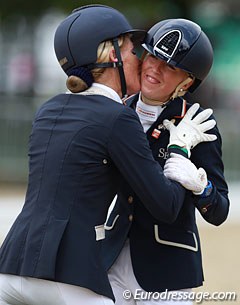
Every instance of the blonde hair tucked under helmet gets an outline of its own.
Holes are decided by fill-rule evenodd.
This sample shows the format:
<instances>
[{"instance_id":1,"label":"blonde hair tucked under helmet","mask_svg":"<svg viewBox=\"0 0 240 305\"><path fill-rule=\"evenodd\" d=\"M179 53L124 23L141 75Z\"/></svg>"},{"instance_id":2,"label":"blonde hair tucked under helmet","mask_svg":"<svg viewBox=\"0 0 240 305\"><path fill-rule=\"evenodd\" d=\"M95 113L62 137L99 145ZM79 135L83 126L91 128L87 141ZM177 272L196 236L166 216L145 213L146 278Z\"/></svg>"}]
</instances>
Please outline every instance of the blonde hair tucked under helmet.
<instances>
[{"instance_id":1,"label":"blonde hair tucked under helmet","mask_svg":"<svg viewBox=\"0 0 240 305\"><path fill-rule=\"evenodd\" d=\"M84 81L84 76L70 75L67 80L66 83L67 88L73 93L77 93L85 90L89 87L85 80ZM114 48L112 42L113 41L105 41L100 44L97 51L97 62L95 63L104 63L109 61L109 54ZM90 71L89 71L92 75L94 81L97 81L99 78L103 73L105 69L106 68L95 68ZM119 36L118 41L119 47L121 48L125 40L129 35Z\"/></svg>"}]
</instances>

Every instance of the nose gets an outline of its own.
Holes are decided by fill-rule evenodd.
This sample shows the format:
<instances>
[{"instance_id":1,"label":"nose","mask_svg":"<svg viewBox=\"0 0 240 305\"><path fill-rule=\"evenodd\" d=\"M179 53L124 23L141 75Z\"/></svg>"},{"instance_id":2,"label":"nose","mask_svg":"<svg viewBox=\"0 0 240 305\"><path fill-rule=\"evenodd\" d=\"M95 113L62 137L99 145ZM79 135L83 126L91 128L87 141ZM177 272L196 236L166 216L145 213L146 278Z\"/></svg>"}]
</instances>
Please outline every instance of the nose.
<instances>
[{"instance_id":1,"label":"nose","mask_svg":"<svg viewBox=\"0 0 240 305\"><path fill-rule=\"evenodd\" d=\"M158 61L158 66L159 68L163 68L166 67L167 64L166 61L165 61L161 59L156 60Z\"/></svg>"},{"instance_id":2,"label":"nose","mask_svg":"<svg viewBox=\"0 0 240 305\"><path fill-rule=\"evenodd\" d=\"M153 66L156 71L159 72L163 71L164 67L165 69L166 63L166 62L160 59L157 59L156 57L156 59Z\"/></svg>"}]
</instances>

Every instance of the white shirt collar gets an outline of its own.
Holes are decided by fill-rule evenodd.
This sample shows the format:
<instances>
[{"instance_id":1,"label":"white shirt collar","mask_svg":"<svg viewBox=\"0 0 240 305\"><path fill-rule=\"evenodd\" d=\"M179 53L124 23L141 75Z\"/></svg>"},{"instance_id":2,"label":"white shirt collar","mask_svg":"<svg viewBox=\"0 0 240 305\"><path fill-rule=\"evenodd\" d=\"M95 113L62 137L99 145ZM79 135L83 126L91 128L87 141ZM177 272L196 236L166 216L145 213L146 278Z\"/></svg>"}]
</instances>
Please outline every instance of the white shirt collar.
<instances>
[{"instance_id":1,"label":"white shirt collar","mask_svg":"<svg viewBox=\"0 0 240 305\"><path fill-rule=\"evenodd\" d=\"M139 97L136 106L136 111L140 117L144 119L145 120L155 122L160 114L163 110L162 106L160 105L149 105L143 102L142 99L141 93L140 92Z\"/></svg>"},{"instance_id":2,"label":"white shirt collar","mask_svg":"<svg viewBox=\"0 0 240 305\"><path fill-rule=\"evenodd\" d=\"M144 103L141 98L141 92L139 95L139 98L136 105L136 111L139 117L141 123L143 127L145 132L150 128L152 124L156 121L160 114L163 110L162 106L154 105L149 105Z\"/></svg>"},{"instance_id":3,"label":"white shirt collar","mask_svg":"<svg viewBox=\"0 0 240 305\"><path fill-rule=\"evenodd\" d=\"M73 93L69 90L67 90L66 94L70 94L91 95L96 94L103 95L107 97L112 99L117 102L123 104L123 102L118 94L111 88L105 85L98 83L94 82L91 87L87 89L84 91L77 93Z\"/></svg>"},{"instance_id":4,"label":"white shirt collar","mask_svg":"<svg viewBox=\"0 0 240 305\"><path fill-rule=\"evenodd\" d=\"M111 88L105 85L99 83L95 83L95 81L92 85L92 87L95 87L100 88L106 91L107 91L110 96L110 98L111 98L117 102L122 104L123 103L119 95Z\"/></svg>"}]
</instances>

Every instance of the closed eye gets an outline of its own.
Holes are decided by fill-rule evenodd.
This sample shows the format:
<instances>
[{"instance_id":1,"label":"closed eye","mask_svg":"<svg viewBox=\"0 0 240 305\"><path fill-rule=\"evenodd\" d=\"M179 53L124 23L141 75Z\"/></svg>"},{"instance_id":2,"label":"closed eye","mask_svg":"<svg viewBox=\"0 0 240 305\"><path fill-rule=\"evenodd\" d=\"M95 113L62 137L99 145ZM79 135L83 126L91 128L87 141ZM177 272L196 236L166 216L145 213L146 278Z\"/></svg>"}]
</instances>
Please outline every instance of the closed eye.
<instances>
[{"instance_id":1,"label":"closed eye","mask_svg":"<svg viewBox=\"0 0 240 305\"><path fill-rule=\"evenodd\" d=\"M175 70L177 69L173 66L169 64L167 64L168 68L170 68L171 70Z\"/></svg>"},{"instance_id":2,"label":"closed eye","mask_svg":"<svg viewBox=\"0 0 240 305\"><path fill-rule=\"evenodd\" d=\"M131 52L134 56L135 55L137 54L134 48L133 50L132 48Z\"/></svg>"}]
</instances>

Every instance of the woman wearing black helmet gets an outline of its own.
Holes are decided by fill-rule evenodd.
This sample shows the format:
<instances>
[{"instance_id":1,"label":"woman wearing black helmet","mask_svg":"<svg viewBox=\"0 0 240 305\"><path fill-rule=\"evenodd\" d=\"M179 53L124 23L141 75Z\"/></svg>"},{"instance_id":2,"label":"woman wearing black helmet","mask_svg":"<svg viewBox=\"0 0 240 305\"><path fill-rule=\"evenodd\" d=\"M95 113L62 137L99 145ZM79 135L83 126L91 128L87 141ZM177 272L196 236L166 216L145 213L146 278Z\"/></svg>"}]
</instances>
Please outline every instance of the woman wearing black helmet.
<instances>
[{"instance_id":1,"label":"woman wearing black helmet","mask_svg":"<svg viewBox=\"0 0 240 305\"><path fill-rule=\"evenodd\" d=\"M203 275L200 242L195 216L196 208L207 222L217 226L224 222L227 217L229 208L228 189L223 172L223 163L221 157L221 138L217 127L210 131L217 136L217 140L209 143L202 143L191 150L191 160L198 167L202 167L206 170L208 182L206 188L199 193L187 191L183 205L176 219L171 224L152 216L128 185L122 185L115 208L109 218L107 225L109 229L105 243L105 251L106 255L105 264L108 268L113 264L109 274L110 279L116 299L116 304L146 304L183 305L192 304L193 296L190 288L201 286L203 282ZM143 45L145 51L142 65L141 80L141 92L126 101L137 112L146 134L154 157L164 169L165 176L178 181L184 186L183 173L191 170L184 163L181 168L181 156L175 155L168 160L168 146L177 143L181 145L175 137L176 126L183 121L187 110L191 106L181 97L188 91L193 92L205 78L208 74L213 60L213 52L209 40L198 25L188 20L182 19L170 19L159 22L149 30ZM133 219L129 220L129 215L133 215ZM199 109L200 116L204 109ZM114 264L113 263L121 250L121 252ZM125 296L126 289L130 293ZM117 223L113 224L117 216ZM131 193L131 202L128 200Z\"/></svg>"},{"instance_id":2,"label":"woman wearing black helmet","mask_svg":"<svg viewBox=\"0 0 240 305\"><path fill-rule=\"evenodd\" d=\"M68 76L67 85L70 91L52 98L40 107L34 119L29 148L30 166L28 187L25 204L7 236L0 250L0 304L29 304L40 305L65 304L69 305L102 304L112 304L114 298L101 255L102 241L105 237L104 225L108 208L117 191L122 174L151 212L161 219L173 220L184 202L185 190L180 184L169 180L163 175L162 169L153 158L137 115L131 108L123 106L121 98L139 90L139 62L134 53L132 39L137 39L145 33L133 30L124 16L112 8L100 5L89 5L76 10L58 26L55 36L55 50L59 63ZM198 171L195 167L195 183L199 182ZM200 141L205 140L205 134L199 130L201 134Z\"/></svg>"}]
</instances>

